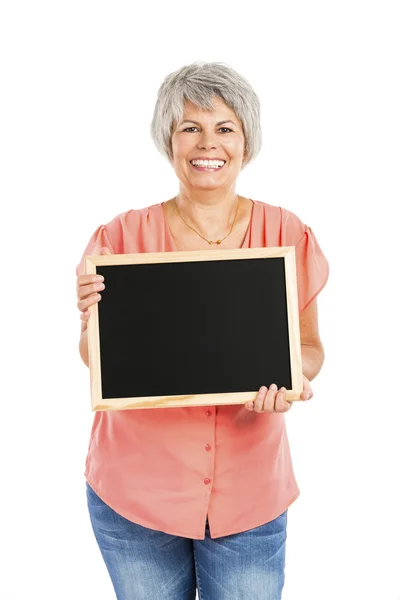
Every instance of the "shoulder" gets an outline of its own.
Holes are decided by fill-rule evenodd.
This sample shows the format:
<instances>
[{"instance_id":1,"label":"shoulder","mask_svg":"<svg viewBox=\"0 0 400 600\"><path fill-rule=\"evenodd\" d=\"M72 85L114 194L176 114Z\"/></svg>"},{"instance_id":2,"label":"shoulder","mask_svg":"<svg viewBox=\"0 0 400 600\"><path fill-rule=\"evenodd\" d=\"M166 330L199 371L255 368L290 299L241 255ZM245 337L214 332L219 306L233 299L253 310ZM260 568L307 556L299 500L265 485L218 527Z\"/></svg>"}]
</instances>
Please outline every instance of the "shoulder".
<instances>
[{"instance_id":1,"label":"shoulder","mask_svg":"<svg viewBox=\"0 0 400 600\"><path fill-rule=\"evenodd\" d=\"M270 231L274 229L279 232L282 245L295 245L307 234L309 227L303 222L299 216L290 210L281 206L272 204L257 200L254 200L255 204L264 212L265 219L269 226Z\"/></svg>"},{"instance_id":2,"label":"shoulder","mask_svg":"<svg viewBox=\"0 0 400 600\"><path fill-rule=\"evenodd\" d=\"M121 224L131 221L140 220L147 216L152 206L136 209L130 209L120 213L113 217L110 221L103 225L106 229L111 230Z\"/></svg>"},{"instance_id":3,"label":"shoulder","mask_svg":"<svg viewBox=\"0 0 400 600\"><path fill-rule=\"evenodd\" d=\"M142 208L130 209L119 214L114 217L107 226L114 226L118 223L123 223L138 222L152 218L156 217L160 213L160 209L161 203L157 203Z\"/></svg>"},{"instance_id":4,"label":"shoulder","mask_svg":"<svg viewBox=\"0 0 400 600\"><path fill-rule=\"evenodd\" d=\"M140 208L133 208L125 211L118 214L103 226L105 235L107 236L115 254L158 251L156 249L162 242L164 234L164 214L161 202Z\"/></svg>"},{"instance_id":5,"label":"shoulder","mask_svg":"<svg viewBox=\"0 0 400 600\"><path fill-rule=\"evenodd\" d=\"M154 218L160 213L156 209L161 205L157 204L154 204L146 207L135 209L129 209L118 214L105 224L101 226L111 238L117 238L122 236L126 228L131 229L135 226L140 226L141 223L148 222L150 218Z\"/></svg>"}]
</instances>

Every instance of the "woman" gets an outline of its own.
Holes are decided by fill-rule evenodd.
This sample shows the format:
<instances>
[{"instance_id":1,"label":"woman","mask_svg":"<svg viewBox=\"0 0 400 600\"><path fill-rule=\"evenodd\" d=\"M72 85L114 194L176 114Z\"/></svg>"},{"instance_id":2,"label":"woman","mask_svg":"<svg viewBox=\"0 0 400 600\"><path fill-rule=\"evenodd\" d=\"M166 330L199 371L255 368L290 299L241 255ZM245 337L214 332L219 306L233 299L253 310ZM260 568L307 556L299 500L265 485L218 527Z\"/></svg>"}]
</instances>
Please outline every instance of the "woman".
<instances>
[{"instance_id":1,"label":"woman","mask_svg":"<svg viewBox=\"0 0 400 600\"><path fill-rule=\"evenodd\" d=\"M86 464L88 506L95 535L107 567L118 599L193 600L198 589L200 600L251 599L278 600L283 592L287 509L299 494L289 452L284 415L293 405L286 398L286 389L261 386L254 401L238 405L96 412ZM145 208L126 211L95 231L82 256L91 254L232 249L269 246L295 245L304 386L302 400L312 398L310 382L320 370L325 356L318 330L316 297L327 281L328 265L311 229L289 210L237 195L235 188L240 170L257 156L261 142L258 98L246 80L222 63L195 63L167 76L159 91L151 129L156 146L168 158L180 182L177 197ZM84 274L83 257L77 268L77 293L82 325L79 353L88 366L87 327L91 307L100 300L106 281L101 277Z\"/></svg>"}]
</instances>

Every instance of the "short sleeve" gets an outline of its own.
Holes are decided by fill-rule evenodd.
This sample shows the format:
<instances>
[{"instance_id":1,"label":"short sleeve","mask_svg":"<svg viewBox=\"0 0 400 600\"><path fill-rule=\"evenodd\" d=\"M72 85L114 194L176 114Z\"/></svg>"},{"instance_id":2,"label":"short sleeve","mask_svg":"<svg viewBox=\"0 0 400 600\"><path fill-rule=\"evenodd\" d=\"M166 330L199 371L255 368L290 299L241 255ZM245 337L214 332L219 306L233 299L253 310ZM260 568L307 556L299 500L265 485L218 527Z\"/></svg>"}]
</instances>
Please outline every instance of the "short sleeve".
<instances>
[{"instance_id":1,"label":"short sleeve","mask_svg":"<svg viewBox=\"0 0 400 600\"><path fill-rule=\"evenodd\" d=\"M84 260L85 256L94 255L100 255L100 249L103 247L107 247L111 253L115 253L114 252L107 229L107 226L101 224L96 230L91 237L88 243L79 263L76 268L76 274L77 276L85 274L85 262Z\"/></svg>"},{"instance_id":2,"label":"short sleeve","mask_svg":"<svg viewBox=\"0 0 400 600\"><path fill-rule=\"evenodd\" d=\"M304 225L304 232L302 236L295 246L298 299L299 312L301 312L310 304L323 288L328 280L329 272L329 264L321 249L313 232L310 227Z\"/></svg>"}]
</instances>

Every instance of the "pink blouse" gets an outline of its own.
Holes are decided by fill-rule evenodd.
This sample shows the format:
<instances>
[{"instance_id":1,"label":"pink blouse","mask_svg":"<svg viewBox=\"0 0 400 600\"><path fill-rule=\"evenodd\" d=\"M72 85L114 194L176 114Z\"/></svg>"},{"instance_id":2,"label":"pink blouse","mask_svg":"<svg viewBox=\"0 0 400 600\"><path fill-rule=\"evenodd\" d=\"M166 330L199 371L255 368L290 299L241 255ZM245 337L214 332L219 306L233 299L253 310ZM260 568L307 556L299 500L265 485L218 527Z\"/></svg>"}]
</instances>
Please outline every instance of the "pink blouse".
<instances>
[{"instance_id":1,"label":"pink blouse","mask_svg":"<svg viewBox=\"0 0 400 600\"><path fill-rule=\"evenodd\" d=\"M103 501L121 515L137 524L174 535L195 539L205 539L205 523L207 514L212 539L258 527L276 518L299 496L299 490L294 475L286 430L284 414L252 413L242 405L100 411L95 413L86 462L85 476L89 484ZM258 201L253 201L252 217L242 247L295 246L296 258L299 311L303 311L322 289L327 281L329 267L312 230L293 213L285 209ZM77 276L84 273L84 256L99 254L101 247L107 246L113 254L148 252L177 251L164 214L162 202L142 209L133 209L118 215L107 224L99 226L92 236L76 269Z\"/></svg>"}]
</instances>

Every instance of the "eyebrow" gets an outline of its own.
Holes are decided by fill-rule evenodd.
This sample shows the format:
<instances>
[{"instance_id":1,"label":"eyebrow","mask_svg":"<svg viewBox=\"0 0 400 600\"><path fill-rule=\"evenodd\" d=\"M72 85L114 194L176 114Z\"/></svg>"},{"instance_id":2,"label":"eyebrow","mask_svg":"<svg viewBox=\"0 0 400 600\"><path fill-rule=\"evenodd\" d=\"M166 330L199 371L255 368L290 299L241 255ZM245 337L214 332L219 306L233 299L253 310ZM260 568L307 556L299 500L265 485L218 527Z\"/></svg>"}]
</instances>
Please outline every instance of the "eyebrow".
<instances>
[{"instance_id":1,"label":"eyebrow","mask_svg":"<svg viewBox=\"0 0 400 600\"><path fill-rule=\"evenodd\" d=\"M200 125L200 123L196 121L192 120L183 120L180 125L182 125L185 123L193 123L197 125ZM217 126L227 123L231 123L235 125L236 125L236 123L230 120L224 120L226 121L221 121L216 123Z\"/></svg>"}]
</instances>

